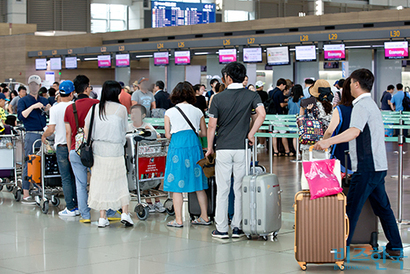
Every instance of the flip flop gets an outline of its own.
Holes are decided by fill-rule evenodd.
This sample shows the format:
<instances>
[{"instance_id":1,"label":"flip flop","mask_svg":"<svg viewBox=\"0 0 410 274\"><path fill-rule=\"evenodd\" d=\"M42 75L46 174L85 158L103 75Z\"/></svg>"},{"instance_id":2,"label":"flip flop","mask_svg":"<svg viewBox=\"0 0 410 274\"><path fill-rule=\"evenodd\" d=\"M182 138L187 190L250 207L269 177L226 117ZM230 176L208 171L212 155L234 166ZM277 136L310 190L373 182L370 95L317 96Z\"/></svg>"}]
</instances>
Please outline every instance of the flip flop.
<instances>
[{"instance_id":1,"label":"flip flop","mask_svg":"<svg viewBox=\"0 0 410 274\"><path fill-rule=\"evenodd\" d=\"M196 219L191 222L192 225L201 225L208 226L212 224L211 221L206 222L202 217L200 217Z\"/></svg>"},{"instance_id":2,"label":"flip flop","mask_svg":"<svg viewBox=\"0 0 410 274\"><path fill-rule=\"evenodd\" d=\"M176 221L176 220L172 221L171 221L167 223L167 226L170 227L182 228L183 226L183 224L178 224Z\"/></svg>"}]
</instances>

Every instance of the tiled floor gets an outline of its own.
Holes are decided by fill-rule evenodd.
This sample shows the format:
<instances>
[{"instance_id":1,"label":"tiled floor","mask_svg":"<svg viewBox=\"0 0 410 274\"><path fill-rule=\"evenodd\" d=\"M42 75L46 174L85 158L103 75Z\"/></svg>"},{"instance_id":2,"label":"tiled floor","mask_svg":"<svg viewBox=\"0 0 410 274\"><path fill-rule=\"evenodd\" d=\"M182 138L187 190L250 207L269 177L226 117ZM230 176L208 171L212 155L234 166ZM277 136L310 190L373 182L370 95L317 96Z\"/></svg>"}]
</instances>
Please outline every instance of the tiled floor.
<instances>
[{"instance_id":1,"label":"tiled floor","mask_svg":"<svg viewBox=\"0 0 410 274\"><path fill-rule=\"evenodd\" d=\"M266 242L261 239L247 240L216 240L211 238L210 233L214 227L195 227L189 225L188 214L184 208L186 218L183 229L166 227L166 222L172 218L162 214L153 214L145 221L139 221L134 215L135 227L126 229L118 222L111 223L111 227L99 229L96 224L98 216L94 211L92 224L80 224L77 218L59 219L57 208L51 206L48 214L44 215L37 206L28 206L16 202L11 194L4 190L0 194L0 274L19 273L150 273L193 273L197 274L208 273L303 273L294 258L294 238L293 230L294 216L292 212L293 196L299 189L300 164L290 163L288 158L274 158L274 172L279 175L283 194L283 224L277 239L271 239ZM381 262L378 267L374 261L350 262L347 266L365 269L361 270L348 269L344 270L353 273L410 273L410 259L406 257L401 265L391 261ZM410 256L410 225L399 225L405 247L405 255ZM308 265L308 273L336 273L333 265L313 265ZM389 178L386 183L392 204L396 209L397 191L397 181ZM390 169L389 175L397 173L397 155L393 154L394 146L388 144ZM404 218L410 217L410 191L409 180L405 180L405 195ZM267 156L263 152L258 156L262 163L267 166ZM379 236L379 243L382 247L385 243L383 232ZM406 154L405 167L410 158ZM367 259L363 255L359 259ZM59 209L64 207L63 202ZM410 174L410 169L405 170Z\"/></svg>"}]
</instances>

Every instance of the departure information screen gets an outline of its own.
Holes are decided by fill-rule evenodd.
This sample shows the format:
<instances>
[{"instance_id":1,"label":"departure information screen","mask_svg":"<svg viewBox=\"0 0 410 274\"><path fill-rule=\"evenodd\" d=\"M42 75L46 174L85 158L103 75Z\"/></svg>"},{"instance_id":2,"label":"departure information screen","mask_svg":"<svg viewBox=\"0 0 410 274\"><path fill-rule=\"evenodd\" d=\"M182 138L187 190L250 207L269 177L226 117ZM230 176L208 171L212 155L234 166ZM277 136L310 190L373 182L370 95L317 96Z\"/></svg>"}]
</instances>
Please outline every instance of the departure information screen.
<instances>
[{"instance_id":1,"label":"departure information screen","mask_svg":"<svg viewBox=\"0 0 410 274\"><path fill-rule=\"evenodd\" d=\"M203 3L170 2L158 1L151 1L152 13L152 27L157 28L171 26L191 25L200 24L215 23L215 4Z\"/></svg>"}]
</instances>

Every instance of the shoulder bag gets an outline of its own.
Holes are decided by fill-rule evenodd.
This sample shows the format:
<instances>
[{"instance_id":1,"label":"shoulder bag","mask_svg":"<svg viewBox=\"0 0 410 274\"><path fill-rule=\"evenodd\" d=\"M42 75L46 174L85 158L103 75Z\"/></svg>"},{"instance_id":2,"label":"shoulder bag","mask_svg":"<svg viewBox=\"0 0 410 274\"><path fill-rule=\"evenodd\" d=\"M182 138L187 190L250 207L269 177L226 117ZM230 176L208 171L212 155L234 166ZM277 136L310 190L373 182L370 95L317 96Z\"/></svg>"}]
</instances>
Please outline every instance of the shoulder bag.
<instances>
[{"instance_id":1,"label":"shoulder bag","mask_svg":"<svg viewBox=\"0 0 410 274\"><path fill-rule=\"evenodd\" d=\"M80 157L82 164L86 167L90 168L93 166L94 160L93 158L92 143L91 139L94 120L95 108L96 104L94 104L92 108L92 112L91 116L89 129L88 136L86 142L83 142L80 147Z\"/></svg>"},{"instance_id":2,"label":"shoulder bag","mask_svg":"<svg viewBox=\"0 0 410 274\"><path fill-rule=\"evenodd\" d=\"M177 106L175 106L175 107L181 114L186 121L197 136L198 136L198 133L197 133L195 128L194 127L191 122L182 110Z\"/></svg>"}]
</instances>

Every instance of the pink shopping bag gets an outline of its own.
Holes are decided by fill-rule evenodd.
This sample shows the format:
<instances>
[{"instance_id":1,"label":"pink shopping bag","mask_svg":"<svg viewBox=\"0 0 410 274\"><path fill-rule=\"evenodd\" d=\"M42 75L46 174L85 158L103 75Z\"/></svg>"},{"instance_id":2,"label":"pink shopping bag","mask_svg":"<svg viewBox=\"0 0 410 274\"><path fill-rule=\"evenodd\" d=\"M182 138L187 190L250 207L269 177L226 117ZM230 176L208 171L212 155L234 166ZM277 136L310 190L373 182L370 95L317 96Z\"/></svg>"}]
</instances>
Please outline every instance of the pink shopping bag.
<instances>
[{"instance_id":1,"label":"pink shopping bag","mask_svg":"<svg viewBox=\"0 0 410 274\"><path fill-rule=\"evenodd\" d=\"M342 192L343 190L340 186L338 180L336 176L333 172L335 165L336 159L325 159L327 160L322 160L303 162L303 168L306 178L308 182L311 195L311 200L322 197L333 195Z\"/></svg>"}]
</instances>

